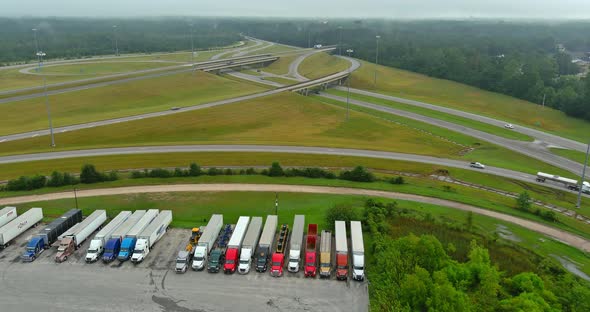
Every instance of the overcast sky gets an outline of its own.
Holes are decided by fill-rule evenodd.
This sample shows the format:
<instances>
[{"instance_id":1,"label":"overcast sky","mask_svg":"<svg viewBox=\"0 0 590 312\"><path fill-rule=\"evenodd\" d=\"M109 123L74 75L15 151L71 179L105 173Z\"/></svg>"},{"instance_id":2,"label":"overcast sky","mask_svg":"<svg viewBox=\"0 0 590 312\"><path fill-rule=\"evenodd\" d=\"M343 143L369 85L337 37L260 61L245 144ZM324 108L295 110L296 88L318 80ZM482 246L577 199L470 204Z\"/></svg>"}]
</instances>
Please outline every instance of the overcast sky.
<instances>
[{"instance_id":1,"label":"overcast sky","mask_svg":"<svg viewBox=\"0 0 590 312\"><path fill-rule=\"evenodd\" d=\"M273 17L360 17L411 18L454 18L473 17L546 18L551 19L574 18L590 18L590 0L93 0L0 0L0 16L94 16L101 17L118 16L169 16L173 15L194 16L250 16Z\"/></svg>"}]
</instances>

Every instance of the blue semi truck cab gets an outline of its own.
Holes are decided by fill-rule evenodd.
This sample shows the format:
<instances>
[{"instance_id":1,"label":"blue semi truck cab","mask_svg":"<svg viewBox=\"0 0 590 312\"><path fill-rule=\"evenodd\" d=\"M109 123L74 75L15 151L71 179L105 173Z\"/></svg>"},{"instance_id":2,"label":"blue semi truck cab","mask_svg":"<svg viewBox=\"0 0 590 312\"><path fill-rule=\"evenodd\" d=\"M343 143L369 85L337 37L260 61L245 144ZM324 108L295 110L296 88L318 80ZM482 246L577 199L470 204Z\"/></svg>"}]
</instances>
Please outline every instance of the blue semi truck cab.
<instances>
[{"instance_id":1,"label":"blue semi truck cab","mask_svg":"<svg viewBox=\"0 0 590 312\"><path fill-rule=\"evenodd\" d=\"M137 239L133 237L127 237L122 240L119 253L117 258L121 261L125 261L129 260L134 251L135 246Z\"/></svg>"},{"instance_id":2,"label":"blue semi truck cab","mask_svg":"<svg viewBox=\"0 0 590 312\"><path fill-rule=\"evenodd\" d=\"M120 250L121 242L121 238L112 238L107 241L107 242L105 246L103 256L102 258L103 262L108 263L116 259Z\"/></svg>"},{"instance_id":3,"label":"blue semi truck cab","mask_svg":"<svg viewBox=\"0 0 590 312\"><path fill-rule=\"evenodd\" d=\"M42 237L36 236L29 241L27 245L24 253L21 257L21 260L25 262L31 262L35 260L38 256L40 254L45 250L45 241Z\"/></svg>"}]
</instances>

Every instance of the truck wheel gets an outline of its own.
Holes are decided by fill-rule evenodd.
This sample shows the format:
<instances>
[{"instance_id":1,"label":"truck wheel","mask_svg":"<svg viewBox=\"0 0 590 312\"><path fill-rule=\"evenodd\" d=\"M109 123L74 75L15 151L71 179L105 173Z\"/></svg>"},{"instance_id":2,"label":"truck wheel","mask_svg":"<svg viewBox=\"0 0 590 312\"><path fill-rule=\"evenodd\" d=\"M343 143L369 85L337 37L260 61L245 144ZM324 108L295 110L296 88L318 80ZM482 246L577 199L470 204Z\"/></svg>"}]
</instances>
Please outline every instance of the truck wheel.
<instances>
[{"instance_id":1,"label":"truck wheel","mask_svg":"<svg viewBox=\"0 0 590 312\"><path fill-rule=\"evenodd\" d=\"M63 261L67 261L67 257L68 258L66 255L63 259Z\"/></svg>"},{"instance_id":2,"label":"truck wheel","mask_svg":"<svg viewBox=\"0 0 590 312\"><path fill-rule=\"evenodd\" d=\"M32 256L32 259L33 261L36 260L36 256Z\"/></svg>"}]
</instances>

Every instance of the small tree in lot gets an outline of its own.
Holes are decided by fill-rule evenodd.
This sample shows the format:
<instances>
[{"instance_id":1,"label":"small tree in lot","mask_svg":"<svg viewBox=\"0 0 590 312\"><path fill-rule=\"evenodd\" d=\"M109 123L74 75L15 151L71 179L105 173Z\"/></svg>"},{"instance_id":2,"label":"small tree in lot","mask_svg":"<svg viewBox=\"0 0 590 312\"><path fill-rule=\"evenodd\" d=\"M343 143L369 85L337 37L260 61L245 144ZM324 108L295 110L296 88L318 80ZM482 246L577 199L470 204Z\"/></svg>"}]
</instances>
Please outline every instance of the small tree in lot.
<instances>
[{"instance_id":1,"label":"small tree in lot","mask_svg":"<svg viewBox=\"0 0 590 312\"><path fill-rule=\"evenodd\" d=\"M531 205L530 200L531 200L529 195L526 191L522 193L516 198L517 209L528 212L529 210L530 212Z\"/></svg>"}]
</instances>

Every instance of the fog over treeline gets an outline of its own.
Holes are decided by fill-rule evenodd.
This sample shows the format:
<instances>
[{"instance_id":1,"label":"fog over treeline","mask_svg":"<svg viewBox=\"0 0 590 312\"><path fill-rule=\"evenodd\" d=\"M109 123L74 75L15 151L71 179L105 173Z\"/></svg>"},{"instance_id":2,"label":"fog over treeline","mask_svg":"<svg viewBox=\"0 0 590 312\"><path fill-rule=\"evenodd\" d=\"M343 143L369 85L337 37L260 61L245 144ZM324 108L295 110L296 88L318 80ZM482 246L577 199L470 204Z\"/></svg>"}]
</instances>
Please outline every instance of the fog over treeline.
<instances>
[{"instance_id":1,"label":"fog over treeline","mask_svg":"<svg viewBox=\"0 0 590 312\"><path fill-rule=\"evenodd\" d=\"M3 1L0 16L94 16L98 17L147 16L212 16L305 17L358 17L397 18L469 18L473 17L544 18L550 19L571 18L590 18L590 0L495 0L491 1L475 0L359 0L309 0L287 1L265 0L175 0L157 1L135 0L107 0L95 1L61 0L44 1L38 0L21 1L9 0Z\"/></svg>"}]
</instances>

